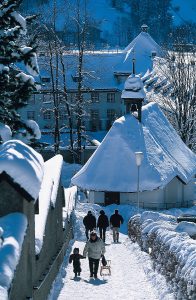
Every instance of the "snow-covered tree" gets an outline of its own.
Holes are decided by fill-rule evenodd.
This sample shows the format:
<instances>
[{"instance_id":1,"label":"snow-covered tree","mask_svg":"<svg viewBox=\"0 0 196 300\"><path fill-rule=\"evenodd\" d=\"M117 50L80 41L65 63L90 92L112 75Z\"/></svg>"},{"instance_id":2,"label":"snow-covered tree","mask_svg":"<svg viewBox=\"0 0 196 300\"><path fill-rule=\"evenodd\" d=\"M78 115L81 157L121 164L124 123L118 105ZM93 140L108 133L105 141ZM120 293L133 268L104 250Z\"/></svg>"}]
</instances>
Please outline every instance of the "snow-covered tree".
<instances>
[{"instance_id":1,"label":"snow-covered tree","mask_svg":"<svg viewBox=\"0 0 196 300\"><path fill-rule=\"evenodd\" d=\"M156 58L154 62L154 72L151 78L145 81L145 85L148 92L148 98L152 101L156 101L161 105L170 121L173 125L184 142L190 149L196 151L196 118L195 114L196 108L196 57L194 45L190 50L190 45L176 44L174 50L167 53L169 54L164 59Z\"/></svg>"},{"instance_id":2,"label":"snow-covered tree","mask_svg":"<svg viewBox=\"0 0 196 300\"><path fill-rule=\"evenodd\" d=\"M21 4L21 0L2 0L0 6L0 122L7 125L11 128L13 137L20 131L24 135L29 132L33 137L35 135L31 126L29 127L27 122L20 117L18 110L19 109L27 105L27 101L30 96L36 89L36 83L34 77L39 73L37 62L35 41L30 41L28 45L24 45L24 41L27 31L27 23L32 21L32 17L28 17L24 18L18 11L19 5Z\"/></svg>"}]
</instances>

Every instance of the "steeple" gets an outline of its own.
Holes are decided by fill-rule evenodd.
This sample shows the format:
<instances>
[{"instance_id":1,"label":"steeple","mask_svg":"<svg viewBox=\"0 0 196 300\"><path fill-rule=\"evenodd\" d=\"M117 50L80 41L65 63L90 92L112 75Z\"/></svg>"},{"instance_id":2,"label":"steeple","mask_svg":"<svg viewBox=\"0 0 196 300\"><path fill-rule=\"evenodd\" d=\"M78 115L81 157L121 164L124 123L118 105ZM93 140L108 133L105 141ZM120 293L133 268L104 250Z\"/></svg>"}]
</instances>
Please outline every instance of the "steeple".
<instances>
[{"instance_id":1,"label":"steeple","mask_svg":"<svg viewBox=\"0 0 196 300\"><path fill-rule=\"evenodd\" d=\"M135 75L135 53L133 48L133 52L132 50L133 53L132 64L132 74Z\"/></svg>"},{"instance_id":2,"label":"steeple","mask_svg":"<svg viewBox=\"0 0 196 300\"><path fill-rule=\"evenodd\" d=\"M137 116L140 123L142 118L141 113L142 103L145 97L145 93L143 87L143 83L141 79L138 75L133 74L129 76L125 82L124 89L122 92L121 98L124 100L124 103L126 107L126 112L127 114L135 112L137 112Z\"/></svg>"}]
</instances>

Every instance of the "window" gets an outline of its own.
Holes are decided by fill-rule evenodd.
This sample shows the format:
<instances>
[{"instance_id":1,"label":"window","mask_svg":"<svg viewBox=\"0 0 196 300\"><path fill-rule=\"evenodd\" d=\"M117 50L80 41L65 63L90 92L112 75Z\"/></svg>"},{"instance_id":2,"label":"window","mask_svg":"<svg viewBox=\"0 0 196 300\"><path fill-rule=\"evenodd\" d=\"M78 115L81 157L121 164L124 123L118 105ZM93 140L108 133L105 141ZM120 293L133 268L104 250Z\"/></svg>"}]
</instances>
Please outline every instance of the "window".
<instances>
[{"instance_id":1,"label":"window","mask_svg":"<svg viewBox=\"0 0 196 300\"><path fill-rule=\"evenodd\" d=\"M71 75L73 81L75 82L79 82L79 78L80 80L79 75Z\"/></svg>"},{"instance_id":2,"label":"window","mask_svg":"<svg viewBox=\"0 0 196 300\"><path fill-rule=\"evenodd\" d=\"M50 81L50 77L42 77L41 79L42 83L49 83Z\"/></svg>"},{"instance_id":3,"label":"window","mask_svg":"<svg viewBox=\"0 0 196 300\"><path fill-rule=\"evenodd\" d=\"M66 112L66 110L65 110L61 108L60 107L59 114L61 120L65 120L67 115Z\"/></svg>"},{"instance_id":4,"label":"window","mask_svg":"<svg viewBox=\"0 0 196 300\"><path fill-rule=\"evenodd\" d=\"M43 113L43 117L46 121L47 120L51 119L52 115L52 112L49 110L45 111Z\"/></svg>"},{"instance_id":5,"label":"window","mask_svg":"<svg viewBox=\"0 0 196 300\"><path fill-rule=\"evenodd\" d=\"M107 118L110 120L114 120L115 119L116 111L113 109L108 109L107 112Z\"/></svg>"},{"instance_id":6,"label":"window","mask_svg":"<svg viewBox=\"0 0 196 300\"><path fill-rule=\"evenodd\" d=\"M114 101L115 103L115 93L107 93L107 102L113 103Z\"/></svg>"},{"instance_id":7,"label":"window","mask_svg":"<svg viewBox=\"0 0 196 300\"><path fill-rule=\"evenodd\" d=\"M91 102L96 103L94 102L99 102L99 93L97 92L91 92Z\"/></svg>"},{"instance_id":8,"label":"window","mask_svg":"<svg viewBox=\"0 0 196 300\"><path fill-rule=\"evenodd\" d=\"M35 95L32 95L28 100L28 104L32 105L35 104Z\"/></svg>"},{"instance_id":9,"label":"window","mask_svg":"<svg viewBox=\"0 0 196 300\"><path fill-rule=\"evenodd\" d=\"M98 120L99 118L99 110L91 110L90 115L92 120Z\"/></svg>"},{"instance_id":10,"label":"window","mask_svg":"<svg viewBox=\"0 0 196 300\"><path fill-rule=\"evenodd\" d=\"M35 111L27 111L27 119L34 120L35 120Z\"/></svg>"},{"instance_id":11,"label":"window","mask_svg":"<svg viewBox=\"0 0 196 300\"><path fill-rule=\"evenodd\" d=\"M76 102L79 101L79 94L77 92L75 95L75 100ZM81 94L80 97L81 97L81 101L83 101L83 94Z\"/></svg>"},{"instance_id":12,"label":"window","mask_svg":"<svg viewBox=\"0 0 196 300\"><path fill-rule=\"evenodd\" d=\"M43 104L44 103L50 103L52 101L51 96L51 94L47 93L49 94L42 94L43 99L42 97Z\"/></svg>"}]
</instances>

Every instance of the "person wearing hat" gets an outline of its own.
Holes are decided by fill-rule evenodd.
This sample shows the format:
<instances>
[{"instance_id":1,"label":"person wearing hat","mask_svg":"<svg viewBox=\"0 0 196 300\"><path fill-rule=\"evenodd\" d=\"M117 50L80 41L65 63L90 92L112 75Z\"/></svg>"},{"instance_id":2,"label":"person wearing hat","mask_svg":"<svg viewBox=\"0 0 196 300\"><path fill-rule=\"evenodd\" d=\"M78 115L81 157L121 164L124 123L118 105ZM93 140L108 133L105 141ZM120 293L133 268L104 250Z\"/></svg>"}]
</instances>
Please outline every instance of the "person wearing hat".
<instances>
[{"instance_id":1,"label":"person wearing hat","mask_svg":"<svg viewBox=\"0 0 196 300\"><path fill-rule=\"evenodd\" d=\"M104 210L101 210L100 212L100 216L98 218L97 224L97 228L99 228L100 237L105 243L105 236L106 230L109 225L109 221L107 216L105 214Z\"/></svg>"},{"instance_id":2,"label":"person wearing hat","mask_svg":"<svg viewBox=\"0 0 196 300\"><path fill-rule=\"evenodd\" d=\"M83 256L86 257L88 253L90 276L91 277L97 278L97 273L98 271L100 258L104 255L105 251L105 245L102 239L98 237L95 231L92 231L90 234L90 238L86 243L85 248L84 246Z\"/></svg>"},{"instance_id":3,"label":"person wearing hat","mask_svg":"<svg viewBox=\"0 0 196 300\"><path fill-rule=\"evenodd\" d=\"M114 243L117 242L119 242L119 229L121 225L124 221L123 217L119 214L117 209L116 209L114 214L110 217L110 225L113 231L113 239Z\"/></svg>"},{"instance_id":4,"label":"person wearing hat","mask_svg":"<svg viewBox=\"0 0 196 300\"><path fill-rule=\"evenodd\" d=\"M88 241L89 237L89 230L90 232L92 231L94 231L92 230L96 228L96 219L94 215L93 215L91 211L88 211L87 215L84 217L83 222L83 223L85 227L85 233Z\"/></svg>"}]
</instances>

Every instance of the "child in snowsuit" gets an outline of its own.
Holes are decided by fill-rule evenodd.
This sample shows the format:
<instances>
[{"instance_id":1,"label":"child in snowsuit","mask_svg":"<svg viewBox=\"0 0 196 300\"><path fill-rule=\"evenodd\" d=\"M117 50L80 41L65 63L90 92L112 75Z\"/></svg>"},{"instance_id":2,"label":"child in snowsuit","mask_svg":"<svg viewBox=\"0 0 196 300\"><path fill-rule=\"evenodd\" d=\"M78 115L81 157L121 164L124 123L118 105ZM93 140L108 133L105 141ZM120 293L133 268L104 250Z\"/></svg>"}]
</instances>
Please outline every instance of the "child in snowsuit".
<instances>
[{"instance_id":1,"label":"child in snowsuit","mask_svg":"<svg viewBox=\"0 0 196 300\"><path fill-rule=\"evenodd\" d=\"M80 276L81 270L81 266L80 259L86 258L80 254L79 253L79 248L74 248L73 252L74 253L70 255L69 259L69 263L72 263L73 260L73 272L75 273L75 277L77 277L77 275Z\"/></svg>"}]
</instances>

